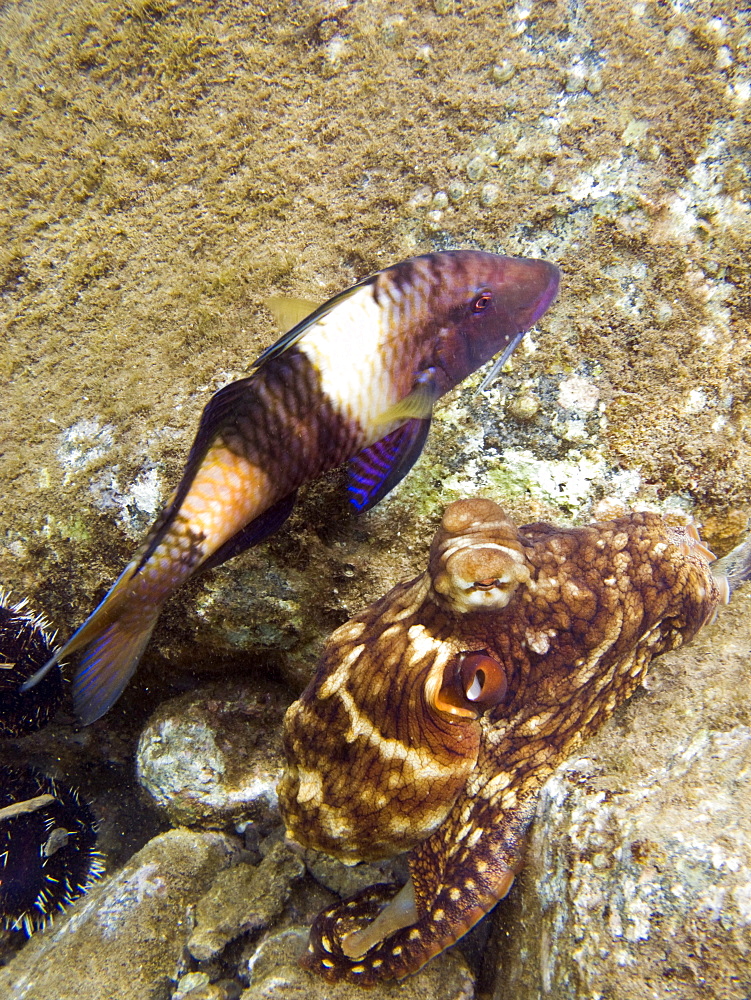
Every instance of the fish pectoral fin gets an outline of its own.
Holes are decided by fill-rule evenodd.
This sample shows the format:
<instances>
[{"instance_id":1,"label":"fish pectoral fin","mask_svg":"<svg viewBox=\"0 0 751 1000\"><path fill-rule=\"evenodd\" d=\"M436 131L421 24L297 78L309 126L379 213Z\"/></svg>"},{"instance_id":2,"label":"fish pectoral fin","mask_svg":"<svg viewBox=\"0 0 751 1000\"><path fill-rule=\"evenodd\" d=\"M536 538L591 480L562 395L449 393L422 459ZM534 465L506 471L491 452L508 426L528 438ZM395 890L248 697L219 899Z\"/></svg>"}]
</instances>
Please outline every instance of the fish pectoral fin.
<instances>
[{"instance_id":1,"label":"fish pectoral fin","mask_svg":"<svg viewBox=\"0 0 751 1000\"><path fill-rule=\"evenodd\" d=\"M264 304L272 314L278 327L285 333L296 326L317 310L320 304L306 299L283 296L272 296L265 300Z\"/></svg>"},{"instance_id":2,"label":"fish pectoral fin","mask_svg":"<svg viewBox=\"0 0 751 1000\"><path fill-rule=\"evenodd\" d=\"M368 510L386 496L407 474L421 453L430 427L430 419L412 419L359 453L350 462L349 500L358 512Z\"/></svg>"},{"instance_id":3,"label":"fish pectoral fin","mask_svg":"<svg viewBox=\"0 0 751 1000\"><path fill-rule=\"evenodd\" d=\"M383 412L377 419L377 423L383 425L391 424L400 420L409 420L414 418L422 420L431 418L434 404L437 398L437 392L434 379L431 373L425 373L419 377L409 394Z\"/></svg>"},{"instance_id":4,"label":"fish pectoral fin","mask_svg":"<svg viewBox=\"0 0 751 1000\"><path fill-rule=\"evenodd\" d=\"M293 492L280 500L242 528L222 545L206 560L201 564L201 570L214 568L249 548L258 544L279 529L292 512L296 501L297 491Z\"/></svg>"}]
</instances>

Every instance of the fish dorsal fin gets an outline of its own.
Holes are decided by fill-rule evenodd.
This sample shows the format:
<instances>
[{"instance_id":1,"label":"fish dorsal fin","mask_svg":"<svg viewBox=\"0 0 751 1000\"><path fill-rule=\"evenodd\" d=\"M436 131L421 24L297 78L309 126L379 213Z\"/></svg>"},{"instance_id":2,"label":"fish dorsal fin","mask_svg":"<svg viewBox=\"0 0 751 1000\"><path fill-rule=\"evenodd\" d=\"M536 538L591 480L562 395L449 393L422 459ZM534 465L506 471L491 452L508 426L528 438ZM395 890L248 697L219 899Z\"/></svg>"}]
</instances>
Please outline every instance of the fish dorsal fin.
<instances>
[{"instance_id":1,"label":"fish dorsal fin","mask_svg":"<svg viewBox=\"0 0 751 1000\"><path fill-rule=\"evenodd\" d=\"M383 425L389 424L400 420L421 419L431 419L433 407L438 395L432 372L425 372L420 375L409 394L391 406L378 417L377 423Z\"/></svg>"},{"instance_id":2,"label":"fish dorsal fin","mask_svg":"<svg viewBox=\"0 0 751 1000\"><path fill-rule=\"evenodd\" d=\"M253 363L252 368L259 368L272 359L278 356L298 342L313 324L328 314L340 304L368 284L372 284L376 279L372 275L335 296L306 316L273 344L263 351Z\"/></svg>"},{"instance_id":3,"label":"fish dorsal fin","mask_svg":"<svg viewBox=\"0 0 751 1000\"><path fill-rule=\"evenodd\" d=\"M358 512L368 510L386 496L407 474L421 453L430 427L430 419L411 419L395 430L359 453L350 462L350 477L349 494L350 502Z\"/></svg>"},{"instance_id":4,"label":"fish dorsal fin","mask_svg":"<svg viewBox=\"0 0 751 1000\"><path fill-rule=\"evenodd\" d=\"M302 322L318 308L320 304L306 299L283 296L272 296L266 300L264 304L272 314L279 329L285 334Z\"/></svg>"}]
</instances>

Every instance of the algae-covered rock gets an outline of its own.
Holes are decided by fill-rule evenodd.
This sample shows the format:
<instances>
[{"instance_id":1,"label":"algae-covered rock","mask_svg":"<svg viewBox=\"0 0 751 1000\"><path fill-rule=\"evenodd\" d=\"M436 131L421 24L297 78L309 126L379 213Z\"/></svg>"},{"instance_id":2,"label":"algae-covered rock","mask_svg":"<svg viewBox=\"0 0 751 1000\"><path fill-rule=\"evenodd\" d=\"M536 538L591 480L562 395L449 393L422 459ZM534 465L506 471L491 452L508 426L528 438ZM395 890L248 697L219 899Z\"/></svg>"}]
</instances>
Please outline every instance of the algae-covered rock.
<instances>
[{"instance_id":1,"label":"algae-covered rock","mask_svg":"<svg viewBox=\"0 0 751 1000\"><path fill-rule=\"evenodd\" d=\"M117 874L100 885L62 917L51 930L34 937L27 946L7 967L0 969L0 995L22 1000L136 1000L167 998L180 969L190 926L192 908L217 874L230 863L236 849L232 841L218 833L196 833L180 829L155 837Z\"/></svg>"},{"instance_id":2,"label":"algae-covered rock","mask_svg":"<svg viewBox=\"0 0 751 1000\"><path fill-rule=\"evenodd\" d=\"M542 519L580 523L637 504L696 518L719 554L736 544L751 511L749 432L751 185L748 157L751 40L746 5L720 0L676 4L589 0L487 6L442 0L414 5L225 0L23 1L0 6L0 159L4 196L0 214L0 413L0 581L50 617L66 638L117 576L179 480L203 407L217 388L248 373L252 360L280 334L263 302L281 293L322 301L372 271L416 253L458 246L547 257L562 270L561 294L494 385L478 393L480 373L438 405L424 455L390 497L361 518L346 512L346 473L337 471L308 490L285 528L266 543L193 581L168 602L138 672L117 707L96 728L76 733L70 718L9 751L89 772L106 844L133 842L138 786L126 777L141 726L156 704L219 672L281 674L299 691L328 632L423 566L428 541L446 503L477 492L501 502L520 523ZM732 608L718 619L697 686L692 652L655 664L650 695L633 702L592 748L618 745L627 719L631 740L610 791L621 804L653 774L677 781L664 753L693 745L700 719L711 747L746 724L748 677L726 651L747 641L748 621ZM524 920L504 926L519 959L504 959L510 985L546 992L548 979L577 1000L603 990L589 981L609 975L614 998L627 996L660 933L653 919L646 942L616 936L594 914L590 926L608 945L605 959L562 903L561 923L538 935ZM182 761L150 755L155 790L167 774L172 820L220 825L241 820L232 797L200 799L201 775L218 791L228 775L221 728L201 720L202 741L190 743L195 706L187 699L171 724L186 735ZM534 837L571 828L566 802L596 818L588 780L547 803ZM659 983L687 997L713 964L687 948ZM746 965L733 924L716 968L738 979ZM568 869L599 879L571 853L552 853L558 886ZM622 836L645 837L678 864L646 817ZM720 950L721 915L704 917L710 958ZM681 712L651 710L665 676ZM727 796L735 797L730 763L722 761ZM529 898L523 905L545 922L549 912ZM152 751L171 745L151 727ZM635 961L612 971L616 953ZM82 973L76 995L95 986ZM25 949L34 956L49 934Z\"/></svg>"},{"instance_id":3,"label":"algae-covered rock","mask_svg":"<svg viewBox=\"0 0 751 1000\"><path fill-rule=\"evenodd\" d=\"M357 520L347 516L343 474L308 490L298 512L275 540L190 584L167 606L134 683L157 690L164 666L208 673L229 655L250 654L302 683L325 634L416 567L441 507L476 489L508 505L519 521L551 515L581 520L599 498L682 506L723 532L747 507L751 465L747 440L749 341L743 334L749 293L749 171L744 152L749 102L749 25L739 5L596 2L513 5L491 13L481 5L333 5L180 0L111 4L26 0L0 10L4 70L0 160L6 182L0 274L0 369L6 376L0 422L0 483L5 500L0 579L48 613L67 636L114 580L178 481L203 407L217 387L249 373L251 362L279 333L262 303L271 295L292 294L320 301L384 265L426 250L465 245L550 258L562 268L561 296L496 385L475 396L479 375L439 405L422 462L382 506ZM589 383L588 403L565 389L573 381Z\"/></svg>"},{"instance_id":4,"label":"algae-covered rock","mask_svg":"<svg viewBox=\"0 0 751 1000\"><path fill-rule=\"evenodd\" d=\"M139 781L176 824L221 828L239 822L257 822L262 828L279 820L276 786L282 771L281 721L290 698L284 691L255 683L225 682L199 689L162 704L147 723L138 743L136 765Z\"/></svg>"},{"instance_id":5,"label":"algae-covered rock","mask_svg":"<svg viewBox=\"0 0 751 1000\"><path fill-rule=\"evenodd\" d=\"M751 810L747 789L751 770L751 639L741 626L751 606L751 595L747 591L691 646L654 663L647 692L630 703L584 749L584 756L563 765L543 789L530 839L526 867L515 892L496 910L500 952L494 1000L536 1000L541 994L569 1000L599 995L619 1000L641 1000L646 994L659 1000L746 1000L751 986Z\"/></svg>"}]
</instances>

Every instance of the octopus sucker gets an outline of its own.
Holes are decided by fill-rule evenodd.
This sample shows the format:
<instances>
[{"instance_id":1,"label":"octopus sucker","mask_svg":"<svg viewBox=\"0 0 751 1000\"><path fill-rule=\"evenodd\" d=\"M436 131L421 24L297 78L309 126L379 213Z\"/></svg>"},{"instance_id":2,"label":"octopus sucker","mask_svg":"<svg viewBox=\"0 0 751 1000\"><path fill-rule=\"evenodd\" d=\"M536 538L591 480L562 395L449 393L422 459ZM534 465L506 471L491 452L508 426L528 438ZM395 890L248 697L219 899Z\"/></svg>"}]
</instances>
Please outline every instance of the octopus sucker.
<instances>
[{"instance_id":1,"label":"octopus sucker","mask_svg":"<svg viewBox=\"0 0 751 1000\"><path fill-rule=\"evenodd\" d=\"M408 850L409 879L405 886L374 885L318 915L304 964L329 980L366 984L407 977L462 936L507 893L522 864L524 841L540 790L555 768L601 727L642 682L653 658L692 639L751 572L751 542L744 543L712 571L712 555L693 526L676 529L655 513L643 512L574 529L539 523L517 526L496 503L479 497L450 504L432 542L425 572L398 586L331 635L310 685L285 716L284 737L288 766L278 791L283 816L291 839L350 861L383 859ZM352 718L368 719L367 729L353 733ZM357 636L358 656L352 656L352 637ZM330 711L345 698L347 710Z\"/></svg>"}]
</instances>

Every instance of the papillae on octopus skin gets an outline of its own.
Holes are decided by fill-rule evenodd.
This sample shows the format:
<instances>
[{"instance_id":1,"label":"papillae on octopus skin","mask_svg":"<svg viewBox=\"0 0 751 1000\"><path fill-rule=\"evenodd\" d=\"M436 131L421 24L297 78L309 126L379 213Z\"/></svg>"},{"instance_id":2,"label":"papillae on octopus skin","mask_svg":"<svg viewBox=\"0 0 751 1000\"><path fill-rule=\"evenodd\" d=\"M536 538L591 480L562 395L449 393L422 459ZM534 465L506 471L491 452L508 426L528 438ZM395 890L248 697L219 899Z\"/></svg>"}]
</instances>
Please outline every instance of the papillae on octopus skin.
<instances>
[{"instance_id":1,"label":"papillae on octopus skin","mask_svg":"<svg viewBox=\"0 0 751 1000\"><path fill-rule=\"evenodd\" d=\"M425 573L398 586L337 630L329 640L310 685L286 715L284 735L288 766L278 791L289 840L352 862L409 852L410 878L391 899L367 891L326 911L315 921L306 965L329 979L369 983L409 975L463 934L508 891L522 862L523 838L541 786L560 762L603 724L642 681L651 659L690 640L751 572L751 542L737 548L714 575L708 565L714 558L692 525L675 527L649 512L569 530L542 523L517 527L497 504L482 498L450 504L433 540Z\"/></svg>"}]
</instances>

